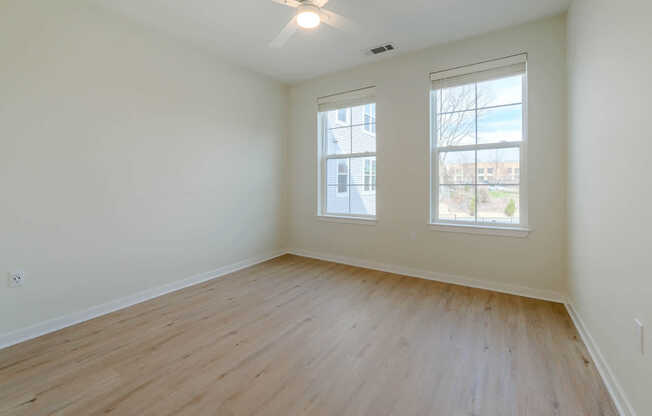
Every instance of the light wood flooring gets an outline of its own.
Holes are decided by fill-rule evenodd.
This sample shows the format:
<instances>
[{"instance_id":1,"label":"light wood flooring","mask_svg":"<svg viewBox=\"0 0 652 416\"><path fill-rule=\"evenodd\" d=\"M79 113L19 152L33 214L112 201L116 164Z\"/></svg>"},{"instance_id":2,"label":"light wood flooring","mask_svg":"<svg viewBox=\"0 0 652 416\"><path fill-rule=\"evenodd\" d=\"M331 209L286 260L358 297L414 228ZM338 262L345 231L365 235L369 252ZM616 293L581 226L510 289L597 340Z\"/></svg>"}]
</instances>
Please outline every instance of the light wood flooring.
<instances>
[{"instance_id":1,"label":"light wood flooring","mask_svg":"<svg viewBox=\"0 0 652 416\"><path fill-rule=\"evenodd\" d=\"M10 347L0 351L0 414L21 415L221 415L440 415L444 416L543 415L599 416L617 414L602 381L564 307L560 304L424 280L289 255Z\"/></svg>"}]
</instances>

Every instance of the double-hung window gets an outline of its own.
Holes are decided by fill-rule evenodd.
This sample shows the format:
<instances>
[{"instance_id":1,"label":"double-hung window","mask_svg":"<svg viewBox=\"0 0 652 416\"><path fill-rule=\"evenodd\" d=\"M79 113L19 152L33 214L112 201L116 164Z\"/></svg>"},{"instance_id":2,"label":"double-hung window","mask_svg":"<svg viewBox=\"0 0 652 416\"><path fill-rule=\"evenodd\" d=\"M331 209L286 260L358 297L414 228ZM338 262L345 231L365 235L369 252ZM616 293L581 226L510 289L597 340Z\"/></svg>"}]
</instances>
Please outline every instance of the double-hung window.
<instances>
[{"instance_id":1,"label":"double-hung window","mask_svg":"<svg viewBox=\"0 0 652 416\"><path fill-rule=\"evenodd\" d=\"M431 184L430 213L431 223L440 224L524 228L527 224L527 199L524 176L526 157L526 125L527 97L526 54L510 57L431 74L431 156L430 160Z\"/></svg>"},{"instance_id":2,"label":"double-hung window","mask_svg":"<svg viewBox=\"0 0 652 416\"><path fill-rule=\"evenodd\" d=\"M324 216L333 216L366 219L374 219L376 214L376 108L373 87L318 99L319 112L318 116L319 142L318 150L319 166L319 193L318 214Z\"/></svg>"}]
</instances>

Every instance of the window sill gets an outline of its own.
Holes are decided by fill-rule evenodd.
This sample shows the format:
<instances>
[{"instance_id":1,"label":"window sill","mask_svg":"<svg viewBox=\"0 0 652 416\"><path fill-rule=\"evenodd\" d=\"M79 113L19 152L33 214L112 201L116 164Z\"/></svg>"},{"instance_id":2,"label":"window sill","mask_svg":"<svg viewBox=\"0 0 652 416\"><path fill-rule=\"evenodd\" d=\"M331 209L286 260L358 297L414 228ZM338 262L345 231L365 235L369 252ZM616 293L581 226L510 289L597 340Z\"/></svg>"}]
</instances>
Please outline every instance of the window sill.
<instances>
[{"instance_id":1,"label":"window sill","mask_svg":"<svg viewBox=\"0 0 652 416\"><path fill-rule=\"evenodd\" d=\"M436 231L460 233L485 235L520 238L527 238L532 229L525 227L504 227L496 226L474 225L443 223L430 223L430 229Z\"/></svg>"},{"instance_id":2,"label":"window sill","mask_svg":"<svg viewBox=\"0 0 652 416\"><path fill-rule=\"evenodd\" d=\"M345 216L321 215L317 215L317 219L321 221L336 223L352 224L365 225L376 225L378 221L374 218L361 217Z\"/></svg>"}]
</instances>

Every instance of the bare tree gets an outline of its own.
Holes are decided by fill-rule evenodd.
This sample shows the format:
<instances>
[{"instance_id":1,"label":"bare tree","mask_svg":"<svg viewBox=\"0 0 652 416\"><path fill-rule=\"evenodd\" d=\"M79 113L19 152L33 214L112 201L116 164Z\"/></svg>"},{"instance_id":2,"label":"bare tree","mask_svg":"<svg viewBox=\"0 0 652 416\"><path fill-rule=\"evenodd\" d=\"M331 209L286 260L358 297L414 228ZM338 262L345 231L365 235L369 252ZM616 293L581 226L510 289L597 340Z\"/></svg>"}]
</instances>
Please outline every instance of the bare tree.
<instances>
[{"instance_id":1,"label":"bare tree","mask_svg":"<svg viewBox=\"0 0 652 416\"><path fill-rule=\"evenodd\" d=\"M437 113L435 122L437 127L437 145L440 147L457 146L467 137L475 137L476 129L476 115L474 110L488 105L493 99L493 93L485 88L477 89L475 83L458 87L440 90L436 96ZM452 173L445 168L445 163L448 153L439 153L441 174L448 182ZM463 165L462 167L462 175L466 176Z\"/></svg>"}]
</instances>

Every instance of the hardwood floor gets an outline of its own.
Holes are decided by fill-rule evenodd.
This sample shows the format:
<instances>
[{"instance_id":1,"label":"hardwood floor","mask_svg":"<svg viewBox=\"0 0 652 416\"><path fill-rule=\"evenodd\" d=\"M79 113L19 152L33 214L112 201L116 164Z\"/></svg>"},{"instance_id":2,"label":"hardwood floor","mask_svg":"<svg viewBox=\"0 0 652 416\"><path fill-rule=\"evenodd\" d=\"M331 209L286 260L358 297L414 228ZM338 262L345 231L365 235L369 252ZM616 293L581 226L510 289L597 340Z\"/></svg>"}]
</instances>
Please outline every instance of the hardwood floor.
<instances>
[{"instance_id":1,"label":"hardwood floor","mask_svg":"<svg viewBox=\"0 0 652 416\"><path fill-rule=\"evenodd\" d=\"M0 414L23 415L67 414L174 415L506 415L618 415L605 388L563 305L407 277L288 255L209 282L188 288L0 351Z\"/></svg>"}]
</instances>

